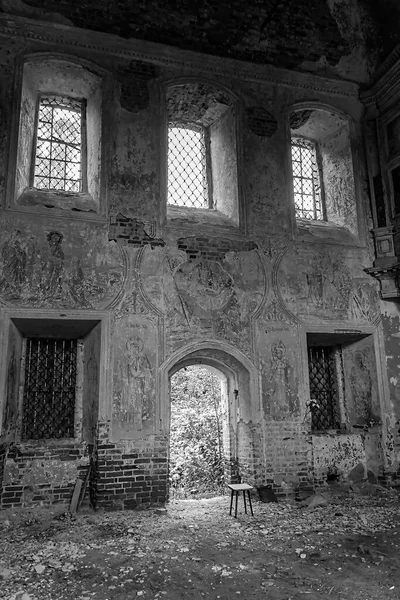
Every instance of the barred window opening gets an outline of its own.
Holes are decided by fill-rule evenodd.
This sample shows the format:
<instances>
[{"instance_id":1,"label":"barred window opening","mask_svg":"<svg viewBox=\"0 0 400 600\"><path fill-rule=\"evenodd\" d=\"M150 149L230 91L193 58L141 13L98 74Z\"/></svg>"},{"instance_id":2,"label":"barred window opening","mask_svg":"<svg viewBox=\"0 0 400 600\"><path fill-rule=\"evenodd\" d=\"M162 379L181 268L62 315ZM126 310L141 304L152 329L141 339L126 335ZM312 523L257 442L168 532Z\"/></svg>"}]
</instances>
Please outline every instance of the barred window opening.
<instances>
[{"instance_id":1,"label":"barred window opening","mask_svg":"<svg viewBox=\"0 0 400 600\"><path fill-rule=\"evenodd\" d=\"M168 204L172 205L199 208L210 208L210 203L208 189L205 132L203 127L193 124L182 124L170 123L168 133Z\"/></svg>"},{"instance_id":2,"label":"barred window opening","mask_svg":"<svg viewBox=\"0 0 400 600\"><path fill-rule=\"evenodd\" d=\"M324 214L321 193L321 188L317 156L316 145L308 140L301 138L292 138L291 145L292 168L293 174L294 200L296 217L311 220L324 220Z\"/></svg>"},{"instance_id":3,"label":"barred window opening","mask_svg":"<svg viewBox=\"0 0 400 600\"><path fill-rule=\"evenodd\" d=\"M308 347L308 357L310 388L311 408L312 431L321 431L329 429L336 429L340 427L340 421L338 380L336 371L337 365L335 356L335 352L340 352L340 364L342 364L342 359L341 350L330 347Z\"/></svg>"},{"instance_id":4,"label":"barred window opening","mask_svg":"<svg viewBox=\"0 0 400 600\"><path fill-rule=\"evenodd\" d=\"M56 438L70 438L74 436L75 395L76 389L77 339L67 339L27 338L25 376L23 399L22 440L30 440Z\"/></svg>"},{"instance_id":5,"label":"barred window opening","mask_svg":"<svg viewBox=\"0 0 400 600\"><path fill-rule=\"evenodd\" d=\"M69 192L82 192L82 159L83 101L61 96L41 96L39 103L37 120L36 147L34 174L34 187L39 189L58 190Z\"/></svg>"}]
</instances>

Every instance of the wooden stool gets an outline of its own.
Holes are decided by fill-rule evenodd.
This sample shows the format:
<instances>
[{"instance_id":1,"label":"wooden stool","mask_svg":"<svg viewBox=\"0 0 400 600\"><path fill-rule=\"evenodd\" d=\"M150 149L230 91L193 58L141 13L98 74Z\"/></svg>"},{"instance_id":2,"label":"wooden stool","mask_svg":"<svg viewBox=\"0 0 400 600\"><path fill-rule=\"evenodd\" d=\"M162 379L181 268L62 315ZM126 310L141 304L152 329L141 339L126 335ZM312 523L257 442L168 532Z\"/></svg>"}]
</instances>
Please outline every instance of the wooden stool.
<instances>
[{"instance_id":1,"label":"wooden stool","mask_svg":"<svg viewBox=\"0 0 400 600\"><path fill-rule=\"evenodd\" d=\"M230 515L232 514L233 501L234 495L236 495L235 508L235 513L234 517L237 518L238 497L241 491L243 491L243 495L245 512L247 515L246 495L246 491L247 493L248 499L251 512L251 515L254 516L251 502L250 491L254 487L244 483L239 484L227 484L227 487L231 490Z\"/></svg>"}]
</instances>

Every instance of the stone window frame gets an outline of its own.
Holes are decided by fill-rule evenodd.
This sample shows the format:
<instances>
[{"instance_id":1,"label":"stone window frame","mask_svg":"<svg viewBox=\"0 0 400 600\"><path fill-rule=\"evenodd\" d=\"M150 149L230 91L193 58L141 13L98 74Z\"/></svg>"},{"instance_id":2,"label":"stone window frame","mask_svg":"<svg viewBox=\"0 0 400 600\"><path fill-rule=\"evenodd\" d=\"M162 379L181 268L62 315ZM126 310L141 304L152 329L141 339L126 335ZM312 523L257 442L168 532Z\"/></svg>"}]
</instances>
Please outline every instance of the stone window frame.
<instances>
[{"instance_id":1,"label":"stone window frame","mask_svg":"<svg viewBox=\"0 0 400 600\"><path fill-rule=\"evenodd\" d=\"M376 400L379 405L379 410L383 415L382 403L385 397L385 382L383 366L381 355L381 343L379 331L375 326L369 325L352 326L342 322L338 322L330 325L306 325L301 333L302 361L302 370L305 375L303 380L305 400L302 407L303 422L307 424L309 435L339 435L343 434L360 435L360 428L354 429L354 408L353 401L348 395L347 389L349 385L348 372L348 357L355 351L359 351L359 345L367 341L373 349L374 366L376 375ZM309 346L321 346L341 349L343 353L343 371L337 374L339 379L338 388L337 408L340 421L340 428L325 430L311 430L311 403L308 362L308 350Z\"/></svg>"},{"instance_id":2,"label":"stone window frame","mask_svg":"<svg viewBox=\"0 0 400 600\"><path fill-rule=\"evenodd\" d=\"M168 77L159 81L159 92L161 116L160 123L161 130L159 151L160 213L160 221L161 227L167 226L171 229L191 231L200 224L206 227L211 225L214 231L225 231L230 228L245 234L247 230L248 211L243 184L244 178L243 135L242 130L244 118L244 106L243 101L238 94L225 84L206 77L196 76ZM233 132L235 143L234 153L235 157L236 179L235 177L236 190L235 213L233 217L225 214L219 214L217 207L202 209L197 209L189 207L172 207L167 205L168 141L168 126L169 122L166 105L167 88L191 83L196 84L205 84L224 91L233 98L233 119L234 123ZM211 182L211 189L214 194L214 187Z\"/></svg>"},{"instance_id":3,"label":"stone window frame","mask_svg":"<svg viewBox=\"0 0 400 600\"><path fill-rule=\"evenodd\" d=\"M43 214L78 219L105 221L107 217L107 175L110 158L109 148L105 142L109 138L110 122L109 110L111 91L111 78L108 72L92 62L62 53L43 52L25 55L17 62L12 116L9 140L6 197L6 210ZM38 103L40 95L63 95L84 101L86 105L85 117L87 146L86 159L87 184L80 193L38 189L32 186L32 177L35 154L36 123ZM60 64L69 76L64 77L62 72L55 76ZM35 80L35 72L41 74ZM26 136L23 131L30 131Z\"/></svg>"},{"instance_id":4,"label":"stone window frame","mask_svg":"<svg viewBox=\"0 0 400 600\"><path fill-rule=\"evenodd\" d=\"M367 240L367 230L365 220L365 211L361 175L363 168L359 155L356 141L357 137L361 138L360 127L356 122L353 116L335 105L320 101L308 100L293 102L285 111L286 124L287 156L288 171L290 175L289 180L289 192L291 211L291 221L294 234L303 236L310 232L314 234L314 240L334 242L340 244L364 246ZM350 226L346 220L340 224L331 216L328 204L326 185L324 181L324 168L321 148L319 143L321 187L323 192L326 215L326 220L309 220L296 218L295 213L291 158L291 141L292 135L290 125L290 116L295 112L307 111L323 111L334 115L343 121L347 129L347 138L348 150L351 160L349 168L352 178L354 201L353 205L352 222ZM305 136L310 140L310 136Z\"/></svg>"},{"instance_id":5,"label":"stone window frame","mask_svg":"<svg viewBox=\"0 0 400 600\"><path fill-rule=\"evenodd\" d=\"M87 377L87 358L85 352L91 342L97 344L98 364L97 415L111 415L111 380L107 367L110 361L110 315L103 311L90 311L86 314L78 311L67 311L67 313L41 309L30 311L19 309L0 310L0 321L3 325L0 337L0 380L2 384L0 388L0 437L7 443L17 443L22 446L45 447L74 446L78 443L94 443L95 429L87 427L88 411L87 406L91 393ZM68 438L22 439L22 419L24 380L24 348L27 337L53 337L59 339L67 336L77 340L77 371L74 424L74 437ZM8 387L7 378L13 336L18 337L19 355L17 362L17 385L15 390L17 411L14 430L10 432L5 427L4 416L7 406ZM89 337L94 334L98 339L89 341Z\"/></svg>"}]
</instances>

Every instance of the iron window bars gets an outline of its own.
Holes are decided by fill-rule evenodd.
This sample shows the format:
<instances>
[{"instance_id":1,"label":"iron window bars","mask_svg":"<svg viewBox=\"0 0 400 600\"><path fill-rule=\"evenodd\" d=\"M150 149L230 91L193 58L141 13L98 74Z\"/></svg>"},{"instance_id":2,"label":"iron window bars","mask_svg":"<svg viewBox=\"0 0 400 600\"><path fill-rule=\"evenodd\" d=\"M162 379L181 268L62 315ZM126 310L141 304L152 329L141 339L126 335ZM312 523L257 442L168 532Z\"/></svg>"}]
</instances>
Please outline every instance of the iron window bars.
<instances>
[{"instance_id":1,"label":"iron window bars","mask_svg":"<svg viewBox=\"0 0 400 600\"><path fill-rule=\"evenodd\" d=\"M22 423L22 440L29 440L53 438L69 438L74 437L74 424L76 387L77 339L67 339L28 338L26 348L25 376L23 398Z\"/></svg>"},{"instance_id":2,"label":"iron window bars","mask_svg":"<svg viewBox=\"0 0 400 600\"><path fill-rule=\"evenodd\" d=\"M209 196L207 167L206 132L202 125L170 122L168 130L168 203L170 205L200 208L211 208L211 200Z\"/></svg>"},{"instance_id":3,"label":"iron window bars","mask_svg":"<svg viewBox=\"0 0 400 600\"><path fill-rule=\"evenodd\" d=\"M84 176L83 162L86 158L85 119L85 101L66 97L53 95L39 96L37 113L36 142L33 181L33 186L39 189L58 190L69 192L83 192L84 185L83 174Z\"/></svg>"},{"instance_id":4,"label":"iron window bars","mask_svg":"<svg viewBox=\"0 0 400 600\"><path fill-rule=\"evenodd\" d=\"M339 401L338 398L338 382L336 370L335 349L331 347L308 347L308 358L310 389L310 397L312 401L311 408L311 419L312 431L321 431L329 429L336 429L340 427ZM340 362L342 365L342 356L340 350L336 350L340 352Z\"/></svg>"},{"instance_id":5,"label":"iron window bars","mask_svg":"<svg viewBox=\"0 0 400 600\"><path fill-rule=\"evenodd\" d=\"M291 143L291 149L293 180L295 211L297 218L313 220L324 220L325 218L321 192L320 176L317 157L316 145L311 141L301 138L292 138Z\"/></svg>"}]
</instances>

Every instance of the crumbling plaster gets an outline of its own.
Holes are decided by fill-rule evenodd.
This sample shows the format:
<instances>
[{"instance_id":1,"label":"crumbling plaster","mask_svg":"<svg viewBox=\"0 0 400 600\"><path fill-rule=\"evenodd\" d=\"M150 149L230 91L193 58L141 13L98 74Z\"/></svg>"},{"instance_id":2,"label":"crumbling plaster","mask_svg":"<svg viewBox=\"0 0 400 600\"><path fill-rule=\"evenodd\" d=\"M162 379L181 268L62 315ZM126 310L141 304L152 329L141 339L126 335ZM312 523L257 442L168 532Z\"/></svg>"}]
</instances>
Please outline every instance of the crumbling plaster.
<instances>
[{"instance_id":1,"label":"crumbling plaster","mask_svg":"<svg viewBox=\"0 0 400 600\"><path fill-rule=\"evenodd\" d=\"M275 473L299 477L300 482L311 485L314 467L307 400L307 331L313 328L323 334L337 331L377 337L381 327L377 285L362 271L372 260L365 242L365 217L370 205L355 168L356 185L349 194L360 217L353 231L323 223L318 234L301 232L295 221L290 189L289 116L294 106L316 102L345 113L354 124L356 143L361 145L360 120L362 109L356 85L295 73L270 71L264 80L256 67L248 69L247 75L230 63L208 57L200 69L201 57L182 53L182 67L166 48L150 74L139 81L147 89L136 102L120 101L120 77L128 62L120 47L110 58L104 50L84 50L77 45L73 50L108 70L113 85L107 121L111 169L105 173L108 187L107 216L135 220L134 235L109 239L109 225L103 220L95 221L73 211L55 215L2 209L0 224L0 299L2 310L20 308L28 314L35 310L56 310L73 321L75 312L106 311L110 319L109 337L102 337L92 355L95 359L110 345L103 369L107 370L109 396L95 408L93 395L87 399L98 414L98 441L103 463L98 490L107 506L112 506L115 489L121 490L117 506L132 507L142 502L165 502L166 492L168 437L168 378L175 365L186 360L211 362L237 377L240 406L232 420L231 435L238 435L238 454L244 474L255 484L274 480ZM160 157L165 150L165 82L184 77L203 77L206 68L210 82L231 90L237 99L239 201L245 214L239 227L214 214L191 217L189 212L167 220L159 192L167 184ZM333 447L340 465L351 457L374 463L374 472L387 467L384 457L378 466L374 451L366 450L359 432L345 437L357 451L347 457L339 438L331 435L317 436L325 457ZM396 438L394 413L384 403L384 371L372 366L369 372L374 381L374 410L385 405L383 455ZM271 126L254 131L254 122L246 119L246 109L264 108ZM382 347L376 342L373 360L382 363ZM3 97L8 118L11 113L11 97ZM60 34L61 42L76 33L63 29ZM11 356L1 356L3 374ZM0 141L8 136L5 120ZM21 40L19 50L26 51L25 42ZM9 76L10 63L2 66ZM115 475L125 468L130 474ZM29 51L36 49L30 40ZM108 468L114 475L106 478Z\"/></svg>"},{"instance_id":2,"label":"crumbling plaster","mask_svg":"<svg viewBox=\"0 0 400 600\"><path fill-rule=\"evenodd\" d=\"M247 3L245 7L237 0L228 5L221 2L211 2L206 5L191 5L167 6L158 2L152 3L151 8L143 0L133 5L121 2L114 6L112 12L106 3L94 6L89 3L81 4L76 2L56 3L52 0L11 3L4 0L1 5L1 10L6 13L40 21L60 24L72 28L90 29L94 32L103 32L129 40L133 38L158 42L214 55L318 73L360 81L368 80L381 53L390 50L397 39L393 19L387 17L396 13L396 7L392 0L382 2L379 12L372 0L306 0L298 0L293 4L267 2L262 6L254 0Z\"/></svg>"}]
</instances>

